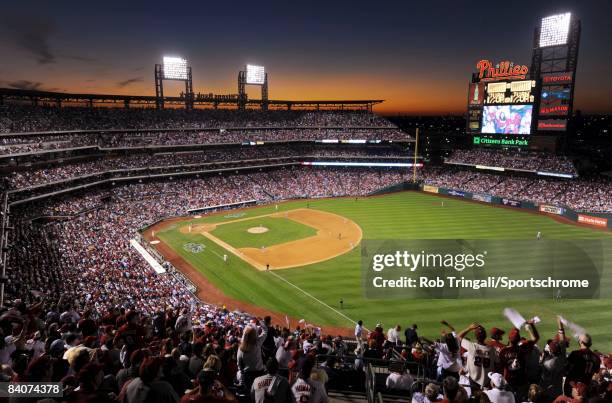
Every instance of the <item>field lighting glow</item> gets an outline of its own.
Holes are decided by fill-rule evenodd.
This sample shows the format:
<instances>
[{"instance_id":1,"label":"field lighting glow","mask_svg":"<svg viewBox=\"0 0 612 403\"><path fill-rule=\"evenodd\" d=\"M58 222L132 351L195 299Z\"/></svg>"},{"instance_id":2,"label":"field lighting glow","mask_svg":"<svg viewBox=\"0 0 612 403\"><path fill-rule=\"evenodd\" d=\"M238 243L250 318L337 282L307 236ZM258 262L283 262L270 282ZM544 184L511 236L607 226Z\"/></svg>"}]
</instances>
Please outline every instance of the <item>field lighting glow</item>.
<instances>
[{"instance_id":1,"label":"field lighting glow","mask_svg":"<svg viewBox=\"0 0 612 403\"><path fill-rule=\"evenodd\" d=\"M541 47L560 45L563 45L567 43L568 36L571 16L571 13L565 13L542 18L539 45Z\"/></svg>"},{"instance_id":2,"label":"field lighting glow","mask_svg":"<svg viewBox=\"0 0 612 403\"><path fill-rule=\"evenodd\" d=\"M265 82L265 70L264 66L250 65L246 65L246 83L249 84L263 85Z\"/></svg>"},{"instance_id":3,"label":"field lighting glow","mask_svg":"<svg viewBox=\"0 0 612 403\"><path fill-rule=\"evenodd\" d=\"M187 60L179 57L169 57L165 56L167 57L163 57L163 67L164 79L175 80L188 80L187 65Z\"/></svg>"}]
</instances>

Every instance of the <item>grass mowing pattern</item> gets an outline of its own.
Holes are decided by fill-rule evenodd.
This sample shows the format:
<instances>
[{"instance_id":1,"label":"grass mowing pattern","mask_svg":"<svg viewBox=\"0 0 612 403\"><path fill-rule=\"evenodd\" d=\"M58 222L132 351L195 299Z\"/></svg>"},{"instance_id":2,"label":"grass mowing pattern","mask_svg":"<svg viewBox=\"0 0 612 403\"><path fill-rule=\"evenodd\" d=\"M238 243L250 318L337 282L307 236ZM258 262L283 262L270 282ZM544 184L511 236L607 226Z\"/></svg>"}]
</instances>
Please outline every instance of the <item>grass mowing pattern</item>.
<instances>
[{"instance_id":1,"label":"grass mowing pattern","mask_svg":"<svg viewBox=\"0 0 612 403\"><path fill-rule=\"evenodd\" d=\"M317 230L307 225L282 217L259 217L241 221L219 225L211 234L236 248L251 247L257 248L270 246L309 237L316 235ZM268 232L256 234L247 232L248 228L262 226L268 228Z\"/></svg>"},{"instance_id":2,"label":"grass mowing pattern","mask_svg":"<svg viewBox=\"0 0 612 403\"><path fill-rule=\"evenodd\" d=\"M512 325L502 316L502 309L507 306L516 308L527 318L537 315L543 320L539 327L543 342L555 334L555 315L560 314L586 328L594 338L594 347L606 351L612 351L612 334L609 330L609 311L612 306L612 300L535 300L372 300L364 298L361 282L359 247L346 254L319 264L274 272L333 307L339 308L339 299L344 299L344 314L356 320L363 319L367 328L371 328L380 321L386 329L398 323L404 327L417 322L421 334L431 337L438 335L441 327L438 321L445 319L459 329L477 320L487 328L494 326L507 329ZM457 199L450 199L414 192L403 192L384 196L357 200L352 198L312 200L308 202L310 207L342 215L358 223L364 232L364 238L377 239L403 238L408 239L451 239L455 238L490 239L534 239L539 230L545 238L571 239L612 238L611 234L586 228L560 223L548 217L516 210L486 206ZM224 250L200 235L181 234L177 229L170 229L157 235L201 271L206 278L230 296L264 307L323 325L352 326L348 321L268 273L256 271L246 263L232 256L228 265L223 265L221 260ZM182 245L188 242L204 243L206 247L202 253L194 254L183 250ZM305 207L306 201L297 201L279 204L279 211ZM247 215L254 216L274 212L274 205L247 211ZM228 220L222 216L200 218L192 222L216 222Z\"/></svg>"}]
</instances>

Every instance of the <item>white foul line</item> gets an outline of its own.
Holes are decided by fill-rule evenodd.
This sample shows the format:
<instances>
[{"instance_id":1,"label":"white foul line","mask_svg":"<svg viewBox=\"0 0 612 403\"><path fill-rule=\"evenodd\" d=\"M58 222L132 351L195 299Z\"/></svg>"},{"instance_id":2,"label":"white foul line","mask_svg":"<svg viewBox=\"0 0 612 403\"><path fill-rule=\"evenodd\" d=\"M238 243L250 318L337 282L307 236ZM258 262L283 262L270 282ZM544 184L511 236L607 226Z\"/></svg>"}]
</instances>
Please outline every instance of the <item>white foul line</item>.
<instances>
[{"instance_id":1,"label":"white foul line","mask_svg":"<svg viewBox=\"0 0 612 403\"><path fill-rule=\"evenodd\" d=\"M352 323L356 324L357 322L344 314L335 309L306 291L297 286L284 278L273 271L269 271L269 273L280 279L309 297L313 299L326 307ZM364 327L365 331L369 331L369 330Z\"/></svg>"}]
</instances>

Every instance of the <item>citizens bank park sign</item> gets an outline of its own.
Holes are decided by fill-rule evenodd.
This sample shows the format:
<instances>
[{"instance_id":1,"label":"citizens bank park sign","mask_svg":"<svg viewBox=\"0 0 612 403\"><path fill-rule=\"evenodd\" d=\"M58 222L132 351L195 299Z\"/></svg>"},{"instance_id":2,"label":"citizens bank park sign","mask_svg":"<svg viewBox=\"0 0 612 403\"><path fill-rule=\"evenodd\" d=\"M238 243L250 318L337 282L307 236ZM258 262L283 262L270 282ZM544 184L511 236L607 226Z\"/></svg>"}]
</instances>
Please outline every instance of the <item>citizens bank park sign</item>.
<instances>
[{"instance_id":1,"label":"citizens bank park sign","mask_svg":"<svg viewBox=\"0 0 612 403\"><path fill-rule=\"evenodd\" d=\"M526 65L521 65L508 61L504 61L500 62L495 65L489 60L480 60L476 65L480 81L491 81L517 79L525 79L529 70Z\"/></svg>"}]
</instances>

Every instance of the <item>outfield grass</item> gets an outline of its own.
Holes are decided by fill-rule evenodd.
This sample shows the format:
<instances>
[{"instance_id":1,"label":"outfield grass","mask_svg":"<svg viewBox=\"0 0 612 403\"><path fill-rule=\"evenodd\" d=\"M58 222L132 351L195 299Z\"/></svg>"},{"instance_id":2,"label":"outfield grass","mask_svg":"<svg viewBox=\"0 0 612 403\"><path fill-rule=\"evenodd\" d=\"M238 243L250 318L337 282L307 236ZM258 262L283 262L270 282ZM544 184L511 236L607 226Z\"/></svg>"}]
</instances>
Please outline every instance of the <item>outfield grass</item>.
<instances>
[{"instance_id":1,"label":"outfield grass","mask_svg":"<svg viewBox=\"0 0 612 403\"><path fill-rule=\"evenodd\" d=\"M317 229L284 217L258 217L219 225L211 234L236 248L251 247L257 248L266 247L291 241L306 238L317 234ZM257 234L246 231L250 228L259 226L267 228L267 232Z\"/></svg>"},{"instance_id":2,"label":"outfield grass","mask_svg":"<svg viewBox=\"0 0 612 403\"><path fill-rule=\"evenodd\" d=\"M440 333L439 321L445 319L460 329L473 321L479 321L487 328L495 326L507 329L511 326L502 315L503 307L514 307L526 317L539 316L542 320L540 327L543 341L555 335L555 314L561 314L587 329L594 337L594 347L612 352L612 334L609 330L609 311L612 306L612 300L563 300L557 303L553 299L523 300L476 299L464 300L365 300L361 282L360 253L358 248L344 255L318 264L268 273L255 270L240 259L232 257L229 265L222 265L220 257L225 253L222 248L200 235L183 234L174 228L158 233L160 238L201 271L207 279L232 297L322 325L353 326L350 321L279 279L277 275L303 289L316 298L337 309L341 298L344 302L342 313L354 320L363 319L367 328L371 328L378 322L382 322L386 329L398 323L403 326L417 322L421 334L432 337ZM361 225L365 239L454 239L534 239L537 232L541 231L545 238L564 239L612 238L612 234L558 222L548 217L523 211L492 207L456 199L444 199L444 207L439 197L415 192L404 192L364 199L326 199L309 201L309 207L342 215ZM182 245L190 241L207 245L203 252L195 254L183 250ZM274 205L245 211L245 218L274 212ZM279 204L280 211L306 207L305 200ZM191 222L216 222L229 220L222 215L198 219Z\"/></svg>"}]
</instances>

